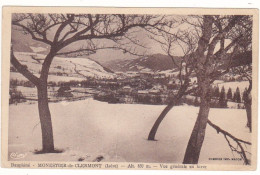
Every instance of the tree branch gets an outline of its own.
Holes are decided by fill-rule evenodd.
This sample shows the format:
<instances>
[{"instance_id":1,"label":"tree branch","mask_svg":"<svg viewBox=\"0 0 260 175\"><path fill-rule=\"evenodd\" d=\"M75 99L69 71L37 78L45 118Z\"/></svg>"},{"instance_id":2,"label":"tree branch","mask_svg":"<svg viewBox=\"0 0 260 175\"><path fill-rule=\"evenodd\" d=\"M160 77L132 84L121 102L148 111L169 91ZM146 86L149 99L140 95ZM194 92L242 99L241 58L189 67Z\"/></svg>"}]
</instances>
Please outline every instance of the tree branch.
<instances>
[{"instance_id":1,"label":"tree branch","mask_svg":"<svg viewBox=\"0 0 260 175\"><path fill-rule=\"evenodd\" d=\"M213 38L208 47L208 51L205 63L203 64L207 64L211 56L212 56L217 43L218 43L219 40L223 39L230 30L236 25L238 20L239 20L244 16L235 16L223 30L222 30Z\"/></svg>"},{"instance_id":2,"label":"tree branch","mask_svg":"<svg viewBox=\"0 0 260 175\"><path fill-rule=\"evenodd\" d=\"M68 15L68 19L60 25L55 34L53 41L54 43L58 42L59 37L64 28L74 20L74 14L69 15L68 13L67 17Z\"/></svg>"},{"instance_id":3,"label":"tree branch","mask_svg":"<svg viewBox=\"0 0 260 175\"><path fill-rule=\"evenodd\" d=\"M31 35L32 39L37 40L35 41L39 41L45 43L49 45L52 45L52 42L47 39L47 38L43 36L43 38L40 38L36 37L32 30L31 30L27 27L21 24L16 22L12 22L12 24L20 27Z\"/></svg>"},{"instance_id":4,"label":"tree branch","mask_svg":"<svg viewBox=\"0 0 260 175\"><path fill-rule=\"evenodd\" d=\"M228 143L230 148L232 149L230 150L237 152L241 157L244 161L246 165L249 165L250 164L248 159L247 158L246 153L242 145L240 144L243 143L249 145L251 145L251 143L247 141L245 141L241 139L239 139L234 136L228 132L222 129L218 126L214 124L209 120L208 119L208 124L212 127L218 132L216 133L219 133L223 134ZM231 138L234 142L236 142L238 146L240 149L240 151L238 150L233 146L232 145L229 141L229 139L227 137Z\"/></svg>"},{"instance_id":5,"label":"tree branch","mask_svg":"<svg viewBox=\"0 0 260 175\"><path fill-rule=\"evenodd\" d=\"M14 67L23 75L28 79L35 85L38 86L40 81L39 82L39 78L34 75L27 69L27 67L21 64L14 55L13 51L11 51L11 62Z\"/></svg>"},{"instance_id":6,"label":"tree branch","mask_svg":"<svg viewBox=\"0 0 260 175\"><path fill-rule=\"evenodd\" d=\"M90 52L87 54L93 54L97 52L95 51L109 49L120 50L124 52L124 53L128 53L132 55L139 56L144 56L144 54L140 54L136 53L135 52L128 49L123 48L115 46L110 46L112 47L108 47L92 48L94 49L90 48L83 48L72 51L62 52L55 54L58 55L66 55L78 53L85 52ZM83 53L82 55L84 55Z\"/></svg>"}]
</instances>

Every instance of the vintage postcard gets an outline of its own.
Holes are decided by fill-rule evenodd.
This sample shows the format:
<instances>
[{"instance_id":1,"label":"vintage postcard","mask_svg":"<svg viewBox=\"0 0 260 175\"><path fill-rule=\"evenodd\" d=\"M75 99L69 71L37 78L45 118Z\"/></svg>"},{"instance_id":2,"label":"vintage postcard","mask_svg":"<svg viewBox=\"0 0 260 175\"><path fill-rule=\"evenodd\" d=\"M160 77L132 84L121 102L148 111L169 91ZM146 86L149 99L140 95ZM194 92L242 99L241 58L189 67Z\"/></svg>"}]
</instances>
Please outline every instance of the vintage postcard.
<instances>
[{"instance_id":1,"label":"vintage postcard","mask_svg":"<svg viewBox=\"0 0 260 175\"><path fill-rule=\"evenodd\" d=\"M210 9L188 8L96 8L74 7L3 7L2 49L2 112L1 117L2 167L17 168L127 169L200 170L255 170L257 158L257 122L258 52L258 9Z\"/></svg>"}]
</instances>

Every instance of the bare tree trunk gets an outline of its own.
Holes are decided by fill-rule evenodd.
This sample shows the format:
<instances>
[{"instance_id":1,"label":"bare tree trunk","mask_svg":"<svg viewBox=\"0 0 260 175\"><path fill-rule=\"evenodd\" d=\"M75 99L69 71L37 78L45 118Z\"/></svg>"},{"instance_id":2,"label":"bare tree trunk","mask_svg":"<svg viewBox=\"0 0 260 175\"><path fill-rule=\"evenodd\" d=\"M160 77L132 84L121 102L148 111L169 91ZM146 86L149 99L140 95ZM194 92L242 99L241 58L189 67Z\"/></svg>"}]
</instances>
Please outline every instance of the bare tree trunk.
<instances>
[{"instance_id":1,"label":"bare tree trunk","mask_svg":"<svg viewBox=\"0 0 260 175\"><path fill-rule=\"evenodd\" d=\"M210 101L209 88L209 84L207 83L203 83L202 87L202 91L200 108L198 116L188 143L185 154L183 162L185 164L197 164L199 159L201 148L204 140L206 128L208 120L208 116L210 108Z\"/></svg>"},{"instance_id":2,"label":"bare tree trunk","mask_svg":"<svg viewBox=\"0 0 260 175\"><path fill-rule=\"evenodd\" d=\"M150 131L148 138L148 140L155 140L155 136L159 126L167 114L172 108L174 105L175 107L176 102L175 104L176 100L175 99L169 103L162 112L157 119L154 124L151 130Z\"/></svg>"},{"instance_id":3,"label":"bare tree trunk","mask_svg":"<svg viewBox=\"0 0 260 175\"><path fill-rule=\"evenodd\" d=\"M182 87L181 87L176 95L173 99L165 108L161 113L155 122L152 128L149 133L148 138L148 140L153 140L151 141L155 140L155 136L157 132L158 128L163 120L167 114L173 107L174 106L175 106L182 97L186 91L189 85L188 81L187 79Z\"/></svg>"},{"instance_id":4,"label":"bare tree trunk","mask_svg":"<svg viewBox=\"0 0 260 175\"><path fill-rule=\"evenodd\" d=\"M247 117L247 127L248 127L250 132L252 132L252 108L251 110L252 106L252 98L251 94L252 86L252 80L249 80L249 86L247 92L246 90L246 94L244 98L244 104L246 109Z\"/></svg>"},{"instance_id":5,"label":"bare tree trunk","mask_svg":"<svg viewBox=\"0 0 260 175\"><path fill-rule=\"evenodd\" d=\"M51 116L48 104L47 83L48 74L51 62L53 59L55 54L52 50L46 57L42 68L41 77L39 78L34 75L18 61L13 52L11 52L11 62L14 66L14 67L37 87L38 101L38 105L39 115L42 133L42 150L38 152L46 153L50 152L54 152L54 145L53 134Z\"/></svg>"},{"instance_id":6,"label":"bare tree trunk","mask_svg":"<svg viewBox=\"0 0 260 175\"><path fill-rule=\"evenodd\" d=\"M53 132L52 125L51 116L48 103L47 84L48 83L42 83L37 87L38 95L38 107L40 120L42 133L42 151L43 153L47 153L54 152L54 145Z\"/></svg>"},{"instance_id":7,"label":"bare tree trunk","mask_svg":"<svg viewBox=\"0 0 260 175\"><path fill-rule=\"evenodd\" d=\"M245 97L248 98L244 101L245 109L246 107L247 119L247 126L249 129L251 133L252 131L252 117L251 104L251 100L253 100L249 97Z\"/></svg>"}]
</instances>

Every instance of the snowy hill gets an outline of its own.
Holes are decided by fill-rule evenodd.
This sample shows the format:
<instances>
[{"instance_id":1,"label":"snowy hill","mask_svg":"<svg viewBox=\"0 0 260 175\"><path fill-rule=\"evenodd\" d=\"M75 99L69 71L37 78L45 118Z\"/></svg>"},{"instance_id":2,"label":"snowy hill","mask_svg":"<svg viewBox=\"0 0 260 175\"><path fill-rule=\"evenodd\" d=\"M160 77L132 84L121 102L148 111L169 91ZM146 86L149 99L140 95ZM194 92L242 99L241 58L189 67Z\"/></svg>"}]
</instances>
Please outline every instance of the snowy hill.
<instances>
[{"instance_id":1,"label":"snowy hill","mask_svg":"<svg viewBox=\"0 0 260 175\"><path fill-rule=\"evenodd\" d=\"M12 33L12 38L11 38L13 49L16 52L36 52L46 54L49 48L48 45L44 44L44 43L33 40L30 35L25 35L21 32L15 28L13 26Z\"/></svg>"},{"instance_id":2,"label":"snowy hill","mask_svg":"<svg viewBox=\"0 0 260 175\"><path fill-rule=\"evenodd\" d=\"M62 81L79 80L83 80L87 78L87 77L104 78L112 78L114 77L114 73L97 62L87 58L73 58L59 57L55 57L52 64L50 68L49 76L49 80L52 81ZM24 52L15 52L15 55L19 61L23 64L27 66L27 68L37 76L39 77L42 63L43 63L45 55L41 54ZM15 72L11 72L11 79L18 79L22 78L26 79L19 73Z\"/></svg>"}]
</instances>

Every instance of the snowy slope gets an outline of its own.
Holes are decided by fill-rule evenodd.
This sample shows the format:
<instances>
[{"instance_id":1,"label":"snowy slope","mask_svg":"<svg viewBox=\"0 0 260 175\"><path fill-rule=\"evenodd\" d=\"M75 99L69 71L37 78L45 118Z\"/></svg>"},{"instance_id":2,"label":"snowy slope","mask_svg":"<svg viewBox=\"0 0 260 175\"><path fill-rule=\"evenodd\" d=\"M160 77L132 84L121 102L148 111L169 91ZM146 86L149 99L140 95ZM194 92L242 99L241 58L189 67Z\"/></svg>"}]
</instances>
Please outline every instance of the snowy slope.
<instances>
[{"instance_id":1,"label":"snowy slope","mask_svg":"<svg viewBox=\"0 0 260 175\"><path fill-rule=\"evenodd\" d=\"M46 51L47 49L43 47L35 47L31 46L29 47L33 50L32 51L36 53Z\"/></svg>"},{"instance_id":2,"label":"snowy slope","mask_svg":"<svg viewBox=\"0 0 260 175\"><path fill-rule=\"evenodd\" d=\"M239 87L240 91L242 91L243 92L245 88L248 88L249 86L249 82L247 81L242 81L238 82L240 81L228 82L219 81L215 83L214 84L216 85L221 88L222 88L223 85L227 92L228 88L231 88L232 92L235 92L237 87Z\"/></svg>"},{"instance_id":3,"label":"snowy slope","mask_svg":"<svg viewBox=\"0 0 260 175\"><path fill-rule=\"evenodd\" d=\"M50 103L50 109L52 114L55 144L56 148L65 150L59 154L32 154L33 150L41 148L41 135L37 108L37 104L19 104L10 106L9 129L9 154L14 152L26 154L24 158L20 160L76 161L80 158L84 158L84 161L92 161L98 156L102 155L104 158L103 162L120 162L124 161L133 162L152 162L181 163L183 159L187 144L198 113L198 108L190 106L178 106L173 108L162 123L156 136L157 141L148 141L147 136L152 125L165 106L161 105L119 104L109 104L91 99L73 102ZM236 153L232 153L224 137L208 125L204 142L201 152L199 163L214 164L243 164L243 161L233 161L229 160L215 161L210 161L209 158L228 158L239 157ZM237 137L246 140L251 141L251 135L246 127L246 111L242 109L210 109L209 119L213 122ZM250 146L247 146L246 150L250 152ZM23 126L26 122L26 127Z\"/></svg>"},{"instance_id":4,"label":"snowy slope","mask_svg":"<svg viewBox=\"0 0 260 175\"><path fill-rule=\"evenodd\" d=\"M86 77L109 78L113 78L114 74L111 72L106 71L105 68L96 62L91 60L87 58L71 58L59 57L55 57L52 64L51 65L49 74L53 82L54 81L65 81L70 80L75 78L75 80L82 79L86 79ZM17 58L22 64L26 65L29 70L39 77L40 72L42 63L43 63L45 56L46 55L33 53L20 52L16 52L15 54ZM15 79L18 77L22 77L22 75L16 75L17 73L12 72L11 75L11 79Z\"/></svg>"}]
</instances>

